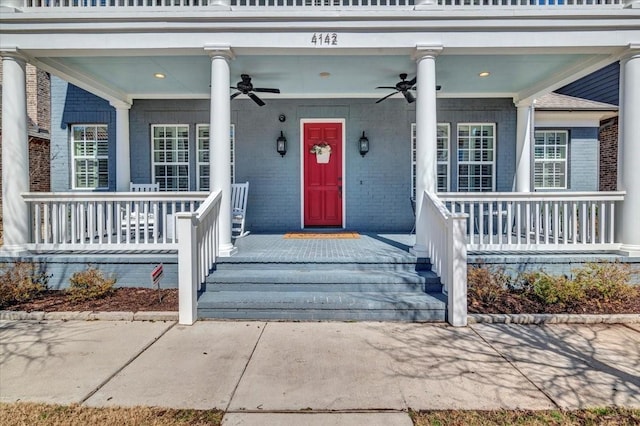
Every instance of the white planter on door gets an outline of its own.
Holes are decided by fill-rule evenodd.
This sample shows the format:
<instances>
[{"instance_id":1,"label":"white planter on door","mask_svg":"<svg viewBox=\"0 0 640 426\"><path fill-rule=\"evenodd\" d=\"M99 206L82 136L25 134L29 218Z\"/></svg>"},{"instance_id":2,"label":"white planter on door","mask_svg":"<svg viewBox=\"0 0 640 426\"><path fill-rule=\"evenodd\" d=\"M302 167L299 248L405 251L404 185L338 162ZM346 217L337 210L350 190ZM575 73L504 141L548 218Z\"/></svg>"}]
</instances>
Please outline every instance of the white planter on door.
<instances>
[{"instance_id":1,"label":"white planter on door","mask_svg":"<svg viewBox=\"0 0 640 426\"><path fill-rule=\"evenodd\" d=\"M329 163L331 152L328 150L322 150L322 152L316 154L316 159L317 163L324 164Z\"/></svg>"}]
</instances>

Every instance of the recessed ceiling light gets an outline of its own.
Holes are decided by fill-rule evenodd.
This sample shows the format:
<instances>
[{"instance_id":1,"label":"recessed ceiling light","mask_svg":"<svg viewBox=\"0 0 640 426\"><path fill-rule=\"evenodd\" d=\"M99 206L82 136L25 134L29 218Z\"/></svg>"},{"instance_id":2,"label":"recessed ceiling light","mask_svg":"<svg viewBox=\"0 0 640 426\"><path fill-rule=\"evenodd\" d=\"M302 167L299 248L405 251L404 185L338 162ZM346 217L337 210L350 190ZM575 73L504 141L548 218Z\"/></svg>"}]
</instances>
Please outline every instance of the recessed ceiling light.
<instances>
[{"instance_id":1,"label":"recessed ceiling light","mask_svg":"<svg viewBox=\"0 0 640 426\"><path fill-rule=\"evenodd\" d=\"M331 74L328 72L320 72L319 75L322 78L328 78Z\"/></svg>"},{"instance_id":2,"label":"recessed ceiling light","mask_svg":"<svg viewBox=\"0 0 640 426\"><path fill-rule=\"evenodd\" d=\"M479 77L488 77L490 74L491 73L487 71L483 71L478 74Z\"/></svg>"},{"instance_id":3,"label":"recessed ceiling light","mask_svg":"<svg viewBox=\"0 0 640 426\"><path fill-rule=\"evenodd\" d=\"M154 77L160 79L164 79L166 77L165 74L161 73L156 73L155 72Z\"/></svg>"}]
</instances>

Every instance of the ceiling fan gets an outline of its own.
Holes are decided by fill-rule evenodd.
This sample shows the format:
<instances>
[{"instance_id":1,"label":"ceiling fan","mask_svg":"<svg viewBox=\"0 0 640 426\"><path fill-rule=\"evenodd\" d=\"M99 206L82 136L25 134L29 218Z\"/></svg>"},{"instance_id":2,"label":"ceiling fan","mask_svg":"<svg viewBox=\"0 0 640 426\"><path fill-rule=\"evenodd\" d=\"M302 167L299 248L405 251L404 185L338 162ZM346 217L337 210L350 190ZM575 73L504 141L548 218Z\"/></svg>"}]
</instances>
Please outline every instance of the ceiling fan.
<instances>
[{"instance_id":1,"label":"ceiling fan","mask_svg":"<svg viewBox=\"0 0 640 426\"><path fill-rule=\"evenodd\" d=\"M280 93L280 89L270 88L254 88L251 82L251 77L247 74L241 74L241 81L237 82L237 87L230 87L238 91L230 96L230 99L233 99L239 95L244 94L248 96L257 104L261 106L265 105L264 101L257 96L254 92Z\"/></svg>"},{"instance_id":2,"label":"ceiling fan","mask_svg":"<svg viewBox=\"0 0 640 426\"><path fill-rule=\"evenodd\" d=\"M417 76L407 82L407 74L402 72L399 76L401 80L394 86L380 86L375 89L391 89L395 91L376 101L377 104L392 96L397 93L402 93L409 104L415 102L415 96L409 91L416 89ZM436 90L440 90L441 86L436 86Z\"/></svg>"}]
</instances>

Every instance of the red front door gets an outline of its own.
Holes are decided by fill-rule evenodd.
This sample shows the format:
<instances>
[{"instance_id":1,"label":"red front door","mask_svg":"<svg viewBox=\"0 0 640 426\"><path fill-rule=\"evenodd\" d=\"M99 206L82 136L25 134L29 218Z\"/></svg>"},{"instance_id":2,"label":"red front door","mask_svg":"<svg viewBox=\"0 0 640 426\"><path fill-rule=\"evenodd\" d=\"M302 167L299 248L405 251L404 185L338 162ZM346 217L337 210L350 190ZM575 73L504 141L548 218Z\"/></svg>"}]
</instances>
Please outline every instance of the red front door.
<instances>
[{"instance_id":1,"label":"red front door","mask_svg":"<svg viewBox=\"0 0 640 426\"><path fill-rule=\"evenodd\" d=\"M317 226L342 227L342 124L338 123L304 123L304 148L303 152L304 158L304 226ZM320 149L325 155L312 153L314 146ZM330 146L330 154L326 157L326 146Z\"/></svg>"}]
</instances>

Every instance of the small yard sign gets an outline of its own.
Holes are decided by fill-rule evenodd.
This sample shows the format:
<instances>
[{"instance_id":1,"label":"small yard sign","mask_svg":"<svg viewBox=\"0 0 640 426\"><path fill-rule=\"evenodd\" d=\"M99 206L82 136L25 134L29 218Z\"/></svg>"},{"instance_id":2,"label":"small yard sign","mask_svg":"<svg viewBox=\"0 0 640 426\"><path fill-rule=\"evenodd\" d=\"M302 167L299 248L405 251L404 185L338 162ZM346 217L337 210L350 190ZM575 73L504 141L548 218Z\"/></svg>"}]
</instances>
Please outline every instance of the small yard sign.
<instances>
[{"instance_id":1,"label":"small yard sign","mask_svg":"<svg viewBox=\"0 0 640 426\"><path fill-rule=\"evenodd\" d=\"M160 288L160 281L163 276L163 264L161 263L154 268L150 274L153 287L159 290Z\"/></svg>"}]
</instances>

